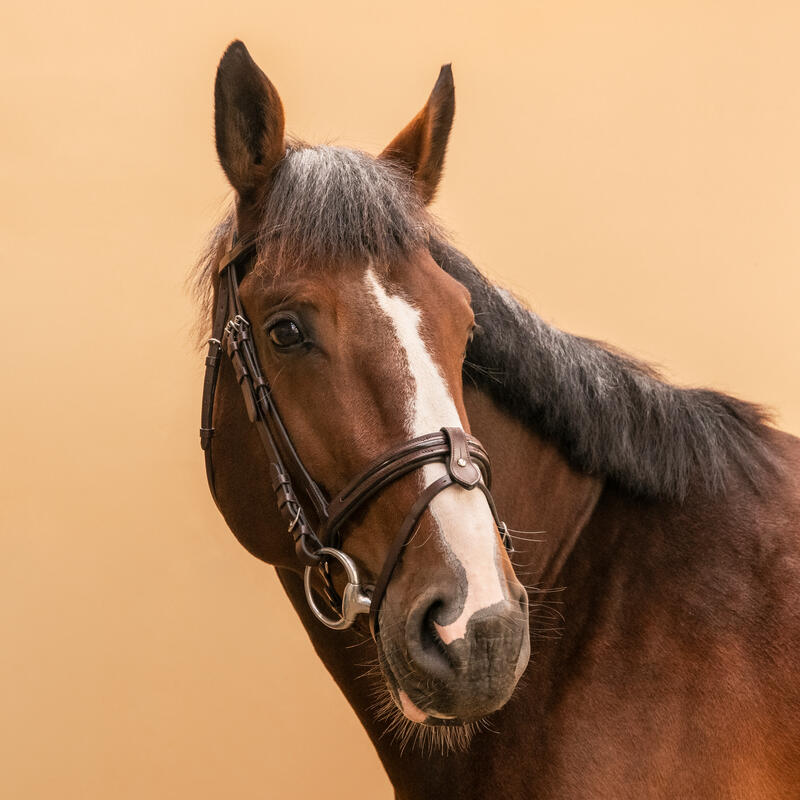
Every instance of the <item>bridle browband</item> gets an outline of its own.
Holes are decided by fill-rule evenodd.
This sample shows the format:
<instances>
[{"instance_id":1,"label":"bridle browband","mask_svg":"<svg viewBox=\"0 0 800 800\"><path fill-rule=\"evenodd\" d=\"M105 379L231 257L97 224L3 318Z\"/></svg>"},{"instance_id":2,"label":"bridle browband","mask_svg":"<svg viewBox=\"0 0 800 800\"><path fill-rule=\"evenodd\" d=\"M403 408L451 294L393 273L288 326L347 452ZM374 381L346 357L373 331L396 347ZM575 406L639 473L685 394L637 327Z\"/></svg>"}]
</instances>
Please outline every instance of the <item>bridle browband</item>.
<instances>
[{"instance_id":1,"label":"bridle browband","mask_svg":"<svg viewBox=\"0 0 800 800\"><path fill-rule=\"evenodd\" d=\"M477 488L484 493L507 550L514 552L507 526L500 520L490 491L491 473L489 457L479 441L459 428L447 428L402 442L375 459L330 502L323 490L306 470L281 419L260 366L250 326L239 295L239 269L255 258L256 238L252 235L234 239L232 247L218 265L219 278L204 376L200 434L210 492L218 506L212 456L214 401L222 354L226 351L243 396L249 420L254 424L268 456L271 483L279 512L293 538L298 559L305 567L304 583L307 601L314 615L328 627L340 630L351 626L359 614L368 612L371 634L377 636L379 609L394 570L404 548L432 500L452 484L469 490ZM342 551L343 529L354 513L391 483L429 463L444 463L447 472L424 489L409 511L394 538L374 587L362 587L354 561ZM337 616L331 618L318 607L312 587L312 569L320 568L327 599ZM293 487L291 474L298 480L319 519L319 533L315 532ZM344 568L348 581L340 598L333 587L330 572L330 560L336 561Z\"/></svg>"}]
</instances>

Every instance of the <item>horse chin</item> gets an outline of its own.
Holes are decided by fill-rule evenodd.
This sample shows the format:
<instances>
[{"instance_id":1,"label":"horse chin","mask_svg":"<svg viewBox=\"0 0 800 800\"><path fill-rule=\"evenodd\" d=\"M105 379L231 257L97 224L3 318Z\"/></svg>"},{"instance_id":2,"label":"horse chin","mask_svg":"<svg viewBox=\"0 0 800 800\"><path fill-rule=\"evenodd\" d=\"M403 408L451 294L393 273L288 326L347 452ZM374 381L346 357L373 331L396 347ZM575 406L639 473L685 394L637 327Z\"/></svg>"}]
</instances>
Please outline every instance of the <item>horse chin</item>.
<instances>
[{"instance_id":1,"label":"horse chin","mask_svg":"<svg viewBox=\"0 0 800 800\"><path fill-rule=\"evenodd\" d=\"M475 735L484 729L493 730L484 718L467 721L458 718L439 715L429 709L426 713L420 709L397 684L393 677L386 673L386 682L382 681L378 691L381 699L374 707L377 711L377 717L386 723L386 731L403 752L407 747L427 755L466 752L469 748Z\"/></svg>"}]
</instances>

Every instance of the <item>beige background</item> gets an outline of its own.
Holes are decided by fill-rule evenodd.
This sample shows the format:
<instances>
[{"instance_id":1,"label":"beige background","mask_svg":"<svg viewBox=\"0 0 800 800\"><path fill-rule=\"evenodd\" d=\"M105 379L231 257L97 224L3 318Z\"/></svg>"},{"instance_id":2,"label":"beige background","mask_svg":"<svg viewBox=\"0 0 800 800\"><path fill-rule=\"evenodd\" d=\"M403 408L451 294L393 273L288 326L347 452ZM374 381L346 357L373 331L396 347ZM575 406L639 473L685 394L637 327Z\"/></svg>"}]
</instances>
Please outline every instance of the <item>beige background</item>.
<instances>
[{"instance_id":1,"label":"beige background","mask_svg":"<svg viewBox=\"0 0 800 800\"><path fill-rule=\"evenodd\" d=\"M796 2L434 2L217 3L17 2L4 6L0 45L2 324L0 415L2 422L0 597L0 795L9 798L224 798L330 797L390 797L390 790L370 745L309 646L270 570L247 555L225 528L208 495L197 438L202 358L189 337L194 312L183 290L184 275L227 194L212 143L212 89L215 65L228 40L241 36L282 93L291 130L304 138L380 149L423 103L443 61L453 61L459 109L437 213L477 262L563 328L598 337L658 362L679 382L714 385L773 407L782 426L799 434L800 154L800 16Z\"/></svg>"}]
</instances>

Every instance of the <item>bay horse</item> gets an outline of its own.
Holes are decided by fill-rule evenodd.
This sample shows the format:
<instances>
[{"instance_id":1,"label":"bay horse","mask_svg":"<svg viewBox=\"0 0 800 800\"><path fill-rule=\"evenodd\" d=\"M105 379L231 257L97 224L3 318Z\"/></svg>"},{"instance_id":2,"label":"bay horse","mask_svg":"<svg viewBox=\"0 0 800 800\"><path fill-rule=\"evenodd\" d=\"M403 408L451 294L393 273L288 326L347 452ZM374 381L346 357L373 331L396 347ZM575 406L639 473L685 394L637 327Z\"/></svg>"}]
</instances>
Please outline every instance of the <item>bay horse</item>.
<instances>
[{"instance_id":1,"label":"bay horse","mask_svg":"<svg viewBox=\"0 0 800 800\"><path fill-rule=\"evenodd\" d=\"M236 200L199 261L195 280L211 329L201 432L214 497L232 532L251 553L274 567L314 646L373 741L398 798L800 798L800 443L772 427L761 408L717 392L671 386L649 367L605 345L554 329L483 275L444 236L426 210L439 184L455 106L451 69L444 66L426 105L379 155L287 140L279 94L240 41L230 44L218 67L215 89L215 146Z\"/></svg>"}]
</instances>

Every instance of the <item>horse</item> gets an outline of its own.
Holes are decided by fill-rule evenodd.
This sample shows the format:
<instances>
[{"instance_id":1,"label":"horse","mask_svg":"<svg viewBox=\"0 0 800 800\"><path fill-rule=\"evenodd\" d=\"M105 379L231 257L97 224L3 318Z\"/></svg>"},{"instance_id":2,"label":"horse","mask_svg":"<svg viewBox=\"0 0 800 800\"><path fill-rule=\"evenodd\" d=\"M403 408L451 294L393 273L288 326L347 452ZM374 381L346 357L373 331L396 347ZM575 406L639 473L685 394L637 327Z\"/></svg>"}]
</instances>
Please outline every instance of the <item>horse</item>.
<instances>
[{"instance_id":1,"label":"horse","mask_svg":"<svg viewBox=\"0 0 800 800\"><path fill-rule=\"evenodd\" d=\"M235 40L222 55L215 81L215 137L220 164L236 195L231 208L211 234L193 278L210 331L201 433L212 491L228 527L251 554L273 566L317 653L365 727L399 798L797 798L800 785L800 441L774 427L761 407L715 391L670 385L654 369L600 342L578 337L550 326L507 291L491 283L444 235L427 210L440 182L455 106L452 70L445 65L424 107L377 157L346 148L310 145L287 138L281 97L241 42Z\"/></svg>"}]
</instances>

